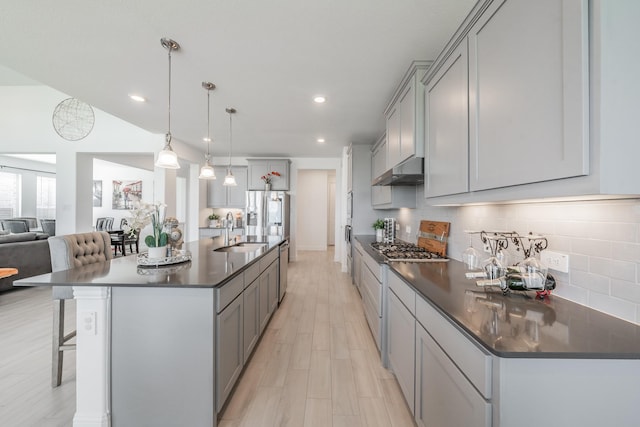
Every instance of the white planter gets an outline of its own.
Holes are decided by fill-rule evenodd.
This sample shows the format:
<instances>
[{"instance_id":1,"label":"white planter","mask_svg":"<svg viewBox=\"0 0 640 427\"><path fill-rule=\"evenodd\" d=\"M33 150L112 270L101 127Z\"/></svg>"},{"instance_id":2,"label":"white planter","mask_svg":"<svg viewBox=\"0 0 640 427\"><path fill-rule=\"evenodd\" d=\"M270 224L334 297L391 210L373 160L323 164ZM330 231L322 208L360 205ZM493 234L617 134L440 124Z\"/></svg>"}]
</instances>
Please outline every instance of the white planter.
<instances>
[{"instance_id":1,"label":"white planter","mask_svg":"<svg viewBox=\"0 0 640 427\"><path fill-rule=\"evenodd\" d=\"M219 226L219 220L210 220L209 223L209 227L211 228L215 228Z\"/></svg>"},{"instance_id":2,"label":"white planter","mask_svg":"<svg viewBox=\"0 0 640 427\"><path fill-rule=\"evenodd\" d=\"M148 258L150 259L154 259L165 258L167 253L167 246L165 245L166 246L156 247L149 247L148 250Z\"/></svg>"},{"instance_id":3,"label":"white planter","mask_svg":"<svg viewBox=\"0 0 640 427\"><path fill-rule=\"evenodd\" d=\"M383 230L381 229L376 229L376 242L382 242L383 238Z\"/></svg>"}]
</instances>

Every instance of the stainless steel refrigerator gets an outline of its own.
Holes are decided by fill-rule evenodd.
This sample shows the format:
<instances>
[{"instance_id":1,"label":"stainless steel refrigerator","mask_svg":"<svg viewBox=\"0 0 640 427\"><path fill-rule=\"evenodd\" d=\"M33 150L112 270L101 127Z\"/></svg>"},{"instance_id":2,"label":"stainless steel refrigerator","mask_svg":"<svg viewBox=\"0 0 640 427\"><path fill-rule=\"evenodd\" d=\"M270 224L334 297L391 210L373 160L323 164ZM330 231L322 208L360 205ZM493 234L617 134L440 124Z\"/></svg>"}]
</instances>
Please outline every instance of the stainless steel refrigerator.
<instances>
[{"instance_id":1,"label":"stainless steel refrigerator","mask_svg":"<svg viewBox=\"0 0 640 427\"><path fill-rule=\"evenodd\" d=\"M290 197L286 192L280 191L247 191L246 219L245 223L246 235L280 235L289 240L290 230Z\"/></svg>"}]
</instances>

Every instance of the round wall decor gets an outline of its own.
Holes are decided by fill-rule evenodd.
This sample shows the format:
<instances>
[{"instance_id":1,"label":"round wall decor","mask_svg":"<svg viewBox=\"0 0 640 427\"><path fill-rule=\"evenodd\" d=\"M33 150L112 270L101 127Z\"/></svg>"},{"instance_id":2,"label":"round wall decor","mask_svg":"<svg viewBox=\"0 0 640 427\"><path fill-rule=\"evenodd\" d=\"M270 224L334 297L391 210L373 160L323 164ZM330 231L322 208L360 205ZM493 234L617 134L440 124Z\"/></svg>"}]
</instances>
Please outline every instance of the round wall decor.
<instances>
[{"instance_id":1,"label":"round wall decor","mask_svg":"<svg viewBox=\"0 0 640 427\"><path fill-rule=\"evenodd\" d=\"M74 98L68 98L59 103L54 110L52 118L53 126L56 132L64 139L70 141L77 141L83 139L90 133L93 128L95 120L94 111L90 105Z\"/></svg>"}]
</instances>

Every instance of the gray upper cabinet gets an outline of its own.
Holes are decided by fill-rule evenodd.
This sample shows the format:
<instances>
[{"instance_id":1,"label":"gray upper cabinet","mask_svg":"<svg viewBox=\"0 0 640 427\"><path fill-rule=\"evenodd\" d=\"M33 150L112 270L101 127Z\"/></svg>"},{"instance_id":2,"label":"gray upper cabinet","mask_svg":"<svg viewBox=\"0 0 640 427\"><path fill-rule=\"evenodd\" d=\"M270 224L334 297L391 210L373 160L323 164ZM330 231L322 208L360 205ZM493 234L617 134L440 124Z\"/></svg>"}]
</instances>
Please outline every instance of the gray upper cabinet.
<instances>
[{"instance_id":1,"label":"gray upper cabinet","mask_svg":"<svg viewBox=\"0 0 640 427\"><path fill-rule=\"evenodd\" d=\"M416 207L416 187L410 186L371 186L371 203L374 209L414 208ZM371 175L372 181L386 171L387 142L384 134L372 148L371 165Z\"/></svg>"},{"instance_id":2,"label":"gray upper cabinet","mask_svg":"<svg viewBox=\"0 0 640 427\"><path fill-rule=\"evenodd\" d=\"M225 175L227 174L227 166L213 166L217 179L207 181L207 193L208 191L207 204L209 208L244 208L246 204L247 176L247 167L243 166L232 166L231 170L236 179L237 186L224 186L223 184Z\"/></svg>"},{"instance_id":3,"label":"gray upper cabinet","mask_svg":"<svg viewBox=\"0 0 640 427\"><path fill-rule=\"evenodd\" d=\"M574 7L581 1L573 0L499 0L493 2L474 25L468 35L469 44L470 152L470 190L475 191L583 175L588 173L588 71L586 57L586 10Z\"/></svg>"},{"instance_id":4,"label":"gray upper cabinet","mask_svg":"<svg viewBox=\"0 0 640 427\"><path fill-rule=\"evenodd\" d=\"M424 157L424 122L423 118L424 110L424 92L421 80L432 61L414 61L408 69L385 112L387 141L387 156L386 169L389 169L401 163L412 156Z\"/></svg>"},{"instance_id":5,"label":"gray upper cabinet","mask_svg":"<svg viewBox=\"0 0 640 427\"><path fill-rule=\"evenodd\" d=\"M588 26L589 0L484 0L478 2L422 79L425 86L425 194L430 204L475 203L594 194L637 193L637 189L626 188L622 185L609 186L612 177L618 182L629 182L618 178L624 174L632 174L640 179L640 171L620 168L625 162L615 152L640 153L640 149L619 138L603 137L609 127L602 127L601 111L607 111L606 117L618 117L618 111L635 103L623 90L617 92L618 99L629 98L620 104L604 106L601 88L608 79L600 52L623 41L624 36L602 38L601 29L608 21L603 18L602 9L616 8L608 4L591 12L594 25ZM632 61L622 53L614 58L626 81L635 81L628 69ZM601 45L592 44L590 50L589 39Z\"/></svg>"},{"instance_id":6,"label":"gray upper cabinet","mask_svg":"<svg viewBox=\"0 0 640 427\"><path fill-rule=\"evenodd\" d=\"M468 161L469 144L468 131L468 74L467 43L465 39L451 54L426 86L425 124L426 128L425 171L425 197L432 197L467 192L469 188Z\"/></svg>"},{"instance_id":7,"label":"gray upper cabinet","mask_svg":"<svg viewBox=\"0 0 640 427\"><path fill-rule=\"evenodd\" d=\"M265 183L262 179L262 177L271 172L277 172L282 176L276 177L272 180L271 190L276 191L289 191L290 187L290 159L247 159L248 165L249 182L248 187L249 190L256 190L260 191L265 189Z\"/></svg>"}]
</instances>

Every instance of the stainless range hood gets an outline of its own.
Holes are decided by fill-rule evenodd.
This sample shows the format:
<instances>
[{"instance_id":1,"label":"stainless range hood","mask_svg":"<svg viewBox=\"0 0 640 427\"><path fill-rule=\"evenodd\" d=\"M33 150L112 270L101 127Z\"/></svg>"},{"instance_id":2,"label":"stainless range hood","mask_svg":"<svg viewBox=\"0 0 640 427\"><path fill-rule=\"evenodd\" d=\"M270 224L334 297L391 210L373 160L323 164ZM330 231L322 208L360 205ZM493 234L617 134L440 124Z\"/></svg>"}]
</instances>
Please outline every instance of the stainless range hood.
<instances>
[{"instance_id":1,"label":"stainless range hood","mask_svg":"<svg viewBox=\"0 0 640 427\"><path fill-rule=\"evenodd\" d=\"M387 171L372 181L372 185L379 186L413 186L424 183L424 159L420 157L413 157Z\"/></svg>"}]
</instances>

